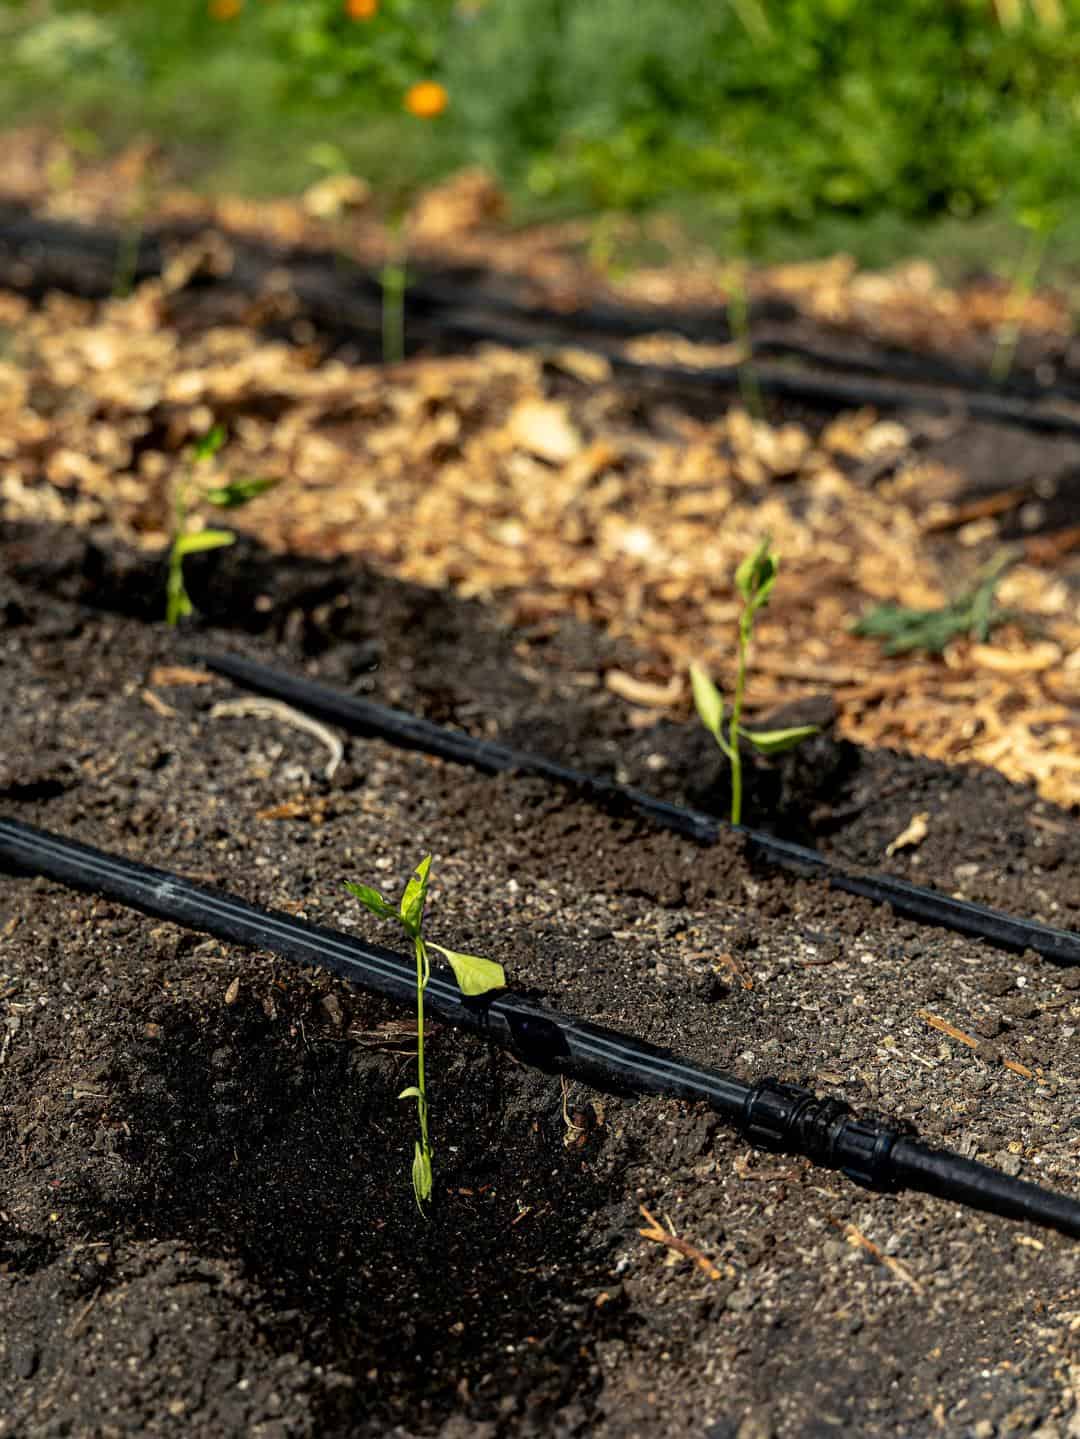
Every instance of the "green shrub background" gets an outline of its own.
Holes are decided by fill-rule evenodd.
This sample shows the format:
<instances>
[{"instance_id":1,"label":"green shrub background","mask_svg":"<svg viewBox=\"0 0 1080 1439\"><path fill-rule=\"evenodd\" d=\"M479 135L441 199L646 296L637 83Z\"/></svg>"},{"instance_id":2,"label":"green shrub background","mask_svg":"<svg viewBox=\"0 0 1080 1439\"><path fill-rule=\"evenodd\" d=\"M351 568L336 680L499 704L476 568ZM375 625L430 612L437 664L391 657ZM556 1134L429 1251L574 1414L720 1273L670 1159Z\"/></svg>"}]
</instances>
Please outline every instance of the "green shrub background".
<instances>
[{"instance_id":1,"label":"green shrub background","mask_svg":"<svg viewBox=\"0 0 1080 1439\"><path fill-rule=\"evenodd\" d=\"M1041 226L1069 228L1080 205L1080 0L1063 0L1061 28L1041 24L1029 9L1019 27L1004 28L990 0L736 0L385 0L372 21L349 21L339 0L247 0L238 18L221 22L194 0L26 3L0 3L0 43L11 58L0 81L0 103L10 118L47 112L60 123L112 146L126 135L156 133L166 139L190 177L257 190L290 188L316 177L315 143L379 184L407 170L425 180L472 161L490 165L510 189L522 212L690 206L699 224L751 251L792 244L851 220L880 237L891 226L1007 210ZM447 114L426 127L402 113L400 96L409 82L430 77L443 81L451 97Z\"/></svg>"}]
</instances>

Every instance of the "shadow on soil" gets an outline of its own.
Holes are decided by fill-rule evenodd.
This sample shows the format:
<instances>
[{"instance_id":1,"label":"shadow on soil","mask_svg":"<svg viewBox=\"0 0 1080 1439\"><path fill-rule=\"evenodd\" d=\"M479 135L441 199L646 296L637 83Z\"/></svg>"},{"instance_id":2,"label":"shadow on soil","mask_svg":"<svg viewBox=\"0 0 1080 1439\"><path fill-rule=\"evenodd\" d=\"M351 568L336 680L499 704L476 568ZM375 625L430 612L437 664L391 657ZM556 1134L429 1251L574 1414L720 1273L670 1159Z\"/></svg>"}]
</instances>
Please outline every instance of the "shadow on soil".
<instances>
[{"instance_id":1,"label":"shadow on soil","mask_svg":"<svg viewBox=\"0 0 1080 1439\"><path fill-rule=\"evenodd\" d=\"M456 1410L479 1422L525 1412L538 1420L574 1399L587 1405L598 1384L592 1345L616 1319L619 1304L597 1307L615 1235L589 1240L586 1231L614 1196L592 1167L603 1131L568 1149L559 1084L461 1036L435 1031L428 1050L437 1187L428 1219L418 1216L409 1178L415 1114L395 1097L414 1077L409 1035L389 1039L379 1028L394 1012L364 1002L362 1038L327 1037L326 996L274 984L264 994L209 1013L182 1002L157 1011L158 1021L131 1028L116 1049L105 1147L112 1154L90 1171L81 1194L70 1196L85 1232L116 1243L119 1238L179 1240L205 1254L238 1258L265 1295L263 1326L272 1345L354 1376L357 1388L335 1390L323 1420L346 1424L350 1416L427 1427Z\"/></svg>"}]
</instances>

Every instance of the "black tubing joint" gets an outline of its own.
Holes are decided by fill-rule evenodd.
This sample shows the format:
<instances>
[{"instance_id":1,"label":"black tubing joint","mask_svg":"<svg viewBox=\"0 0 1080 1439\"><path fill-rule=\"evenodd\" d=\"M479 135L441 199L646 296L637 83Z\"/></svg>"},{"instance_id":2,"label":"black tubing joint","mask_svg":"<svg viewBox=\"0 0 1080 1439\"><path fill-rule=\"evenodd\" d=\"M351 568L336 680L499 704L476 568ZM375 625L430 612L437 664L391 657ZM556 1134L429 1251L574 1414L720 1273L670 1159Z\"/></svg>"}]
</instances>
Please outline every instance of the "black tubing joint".
<instances>
[{"instance_id":1,"label":"black tubing joint","mask_svg":"<svg viewBox=\"0 0 1080 1439\"><path fill-rule=\"evenodd\" d=\"M892 1148L904 1129L869 1116L855 1117L844 1100L819 1098L806 1088L768 1078L755 1085L746 1096L740 1126L742 1134L754 1147L799 1152L819 1164L838 1169L855 1182L877 1190L892 1190L899 1186L892 1159Z\"/></svg>"}]
</instances>

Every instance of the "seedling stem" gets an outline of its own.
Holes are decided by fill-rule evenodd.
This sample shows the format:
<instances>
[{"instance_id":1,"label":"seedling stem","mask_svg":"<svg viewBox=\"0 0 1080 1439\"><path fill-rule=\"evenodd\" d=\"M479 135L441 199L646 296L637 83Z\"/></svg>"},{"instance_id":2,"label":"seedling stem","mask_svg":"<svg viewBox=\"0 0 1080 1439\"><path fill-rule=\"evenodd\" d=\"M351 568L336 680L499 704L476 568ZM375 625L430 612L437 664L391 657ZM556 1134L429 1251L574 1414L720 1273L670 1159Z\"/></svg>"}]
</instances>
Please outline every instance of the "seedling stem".
<instances>
[{"instance_id":1,"label":"seedling stem","mask_svg":"<svg viewBox=\"0 0 1080 1439\"><path fill-rule=\"evenodd\" d=\"M417 1205L422 1215L432 1193L433 1175L425 1065L424 1022L424 993L430 977L429 945L439 951L450 964L462 994L476 996L505 986L505 976L501 965L482 957L455 952L423 937L422 927L431 863L429 854L421 862L406 886L397 909L372 887L346 881L345 888L377 917L393 919L400 924L412 941L416 964L417 1010L417 1083L401 1091L398 1098L416 1098L420 1137L415 1145L412 1169L412 1184Z\"/></svg>"},{"instance_id":2,"label":"seedling stem","mask_svg":"<svg viewBox=\"0 0 1080 1439\"><path fill-rule=\"evenodd\" d=\"M216 425L193 446L182 477L176 485L174 495L174 533L169 555L167 583L166 623L173 626L195 611L184 581L183 562L187 555L232 545L237 537L234 531L222 529L188 530L188 520L191 500L195 492L194 478L197 467L203 462L214 458L225 442L226 434L223 426ZM277 483L273 478L249 478L206 489L200 497L218 508L229 509L242 506Z\"/></svg>"},{"instance_id":3,"label":"seedling stem","mask_svg":"<svg viewBox=\"0 0 1080 1439\"><path fill-rule=\"evenodd\" d=\"M779 557L772 549L770 539L766 536L754 551L738 566L734 581L743 601L738 627L736 683L727 735L724 734L724 701L710 677L696 661L690 667L692 691L698 715L729 761L731 769L731 823L741 824L743 787L740 740L745 739L762 754L772 755L791 749L818 731L818 725L807 725L768 731L749 731L741 723L745 692L747 665L755 614L768 603L778 573Z\"/></svg>"}]
</instances>

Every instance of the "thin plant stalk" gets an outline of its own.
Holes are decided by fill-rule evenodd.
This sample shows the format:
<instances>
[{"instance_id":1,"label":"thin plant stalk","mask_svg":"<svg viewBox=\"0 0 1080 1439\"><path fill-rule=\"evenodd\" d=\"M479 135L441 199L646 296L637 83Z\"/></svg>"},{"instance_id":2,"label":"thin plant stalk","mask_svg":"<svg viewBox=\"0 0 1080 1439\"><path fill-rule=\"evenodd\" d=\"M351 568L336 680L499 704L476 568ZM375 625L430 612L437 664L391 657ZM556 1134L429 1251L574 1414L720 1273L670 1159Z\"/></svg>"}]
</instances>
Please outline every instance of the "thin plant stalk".
<instances>
[{"instance_id":1,"label":"thin plant stalk","mask_svg":"<svg viewBox=\"0 0 1080 1439\"><path fill-rule=\"evenodd\" d=\"M432 1152L429 1135L428 1118L428 1106L426 1094L424 1035L424 994L430 975L430 966L425 943L421 937L415 936L414 941L417 975L417 1089L416 1100L421 1138L420 1143L423 1163L430 1173L432 1162ZM417 1205L421 1204L420 1194L416 1193Z\"/></svg>"},{"instance_id":2,"label":"thin plant stalk","mask_svg":"<svg viewBox=\"0 0 1080 1439\"><path fill-rule=\"evenodd\" d=\"M695 707L702 722L729 761L731 772L731 823L741 824L743 787L740 742L744 738L757 752L767 755L777 755L793 748L819 731L817 726L807 725L768 730L747 730L741 724L746 680L747 660L756 613L768 603L778 573L779 561L767 536L739 566L735 575L735 586L744 601L738 624L736 684L730 721L725 737L725 707L723 697L702 666L696 660L690 663L690 677Z\"/></svg>"},{"instance_id":3,"label":"thin plant stalk","mask_svg":"<svg viewBox=\"0 0 1080 1439\"><path fill-rule=\"evenodd\" d=\"M404 323L404 306L407 283L407 251L405 235L406 208L400 204L394 208L388 221L389 253L380 273L380 281L382 292L382 343L383 363L390 365L403 361L405 344Z\"/></svg>"},{"instance_id":4,"label":"thin plant stalk","mask_svg":"<svg viewBox=\"0 0 1080 1439\"><path fill-rule=\"evenodd\" d=\"M760 419L763 415L763 403L752 360L752 346L748 292L745 277L745 268L741 263L733 267L727 310L730 330L734 339L745 355L745 360L739 365L738 374L740 392L744 405L753 418Z\"/></svg>"},{"instance_id":5,"label":"thin plant stalk","mask_svg":"<svg viewBox=\"0 0 1080 1439\"><path fill-rule=\"evenodd\" d=\"M191 612L191 602L187 594L183 573L184 548L175 542L170 549L167 580L166 624L174 627L179 624L180 619ZM187 488L185 476L175 485L174 504L174 535L178 537L185 535L187 528Z\"/></svg>"},{"instance_id":6,"label":"thin plant stalk","mask_svg":"<svg viewBox=\"0 0 1080 1439\"><path fill-rule=\"evenodd\" d=\"M744 609L739 621L737 671L729 733L731 777L732 789L731 812L732 824L741 824L742 806L742 766L739 737L746 679L747 659L752 621L752 612Z\"/></svg>"},{"instance_id":7,"label":"thin plant stalk","mask_svg":"<svg viewBox=\"0 0 1080 1439\"><path fill-rule=\"evenodd\" d=\"M1012 369L1019 340L1023 309L1032 293L1044 260L1049 238L1045 230L1033 230L1028 236L1023 254L1015 272L1008 299L1008 314L998 330L989 374L994 384L1001 384L1007 379Z\"/></svg>"},{"instance_id":8,"label":"thin plant stalk","mask_svg":"<svg viewBox=\"0 0 1080 1439\"><path fill-rule=\"evenodd\" d=\"M194 475L198 466L216 455L226 439L224 428L216 424L195 446L175 487L173 500L174 510L174 535L169 555L167 582L166 622L173 627L195 610L185 585L182 563L188 555L232 545L236 539L235 531L222 529L204 529L189 533L187 526L191 500L194 496L223 509L232 509L246 504L277 482L271 478L244 478L197 492L194 487Z\"/></svg>"},{"instance_id":9,"label":"thin plant stalk","mask_svg":"<svg viewBox=\"0 0 1080 1439\"><path fill-rule=\"evenodd\" d=\"M415 1143L411 1175L415 1202L423 1217L425 1203L430 1200L433 1186L433 1155L429 1134L424 1045L424 993L430 978L428 943L423 939L422 928L431 862L429 854L420 863L404 890L397 908L373 887L346 881L345 888L376 916L393 920L400 924L412 941L416 963L417 1017L417 1082L401 1091L399 1099L415 1098L421 1137ZM429 942L451 966L461 992L474 997L505 986L505 976L501 966L485 958L453 951L434 941Z\"/></svg>"}]
</instances>

